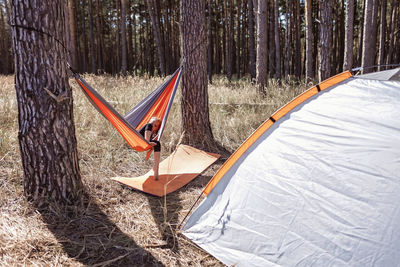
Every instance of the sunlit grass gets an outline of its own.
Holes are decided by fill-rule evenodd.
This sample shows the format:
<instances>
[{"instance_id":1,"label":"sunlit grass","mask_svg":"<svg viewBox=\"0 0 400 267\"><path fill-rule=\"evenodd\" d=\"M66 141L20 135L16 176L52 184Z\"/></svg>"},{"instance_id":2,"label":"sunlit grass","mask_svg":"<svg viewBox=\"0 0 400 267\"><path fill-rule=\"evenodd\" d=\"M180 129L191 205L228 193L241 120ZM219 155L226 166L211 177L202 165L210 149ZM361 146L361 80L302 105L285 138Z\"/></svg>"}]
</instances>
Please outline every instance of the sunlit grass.
<instances>
[{"instance_id":1,"label":"sunlit grass","mask_svg":"<svg viewBox=\"0 0 400 267\"><path fill-rule=\"evenodd\" d=\"M117 131L91 105L79 88L74 79L70 79L74 97L74 116L79 155L80 168L85 186L92 198L115 225L132 238L139 246L144 248L166 266L210 266L221 265L218 261L172 230L179 224L205 185L222 162L208 169L205 174L197 178L181 190L169 195L165 199L148 196L140 192L127 190L108 179L116 175L133 176L140 175L148 171L152 166L152 161L144 161L145 154L134 152L124 141ZM27 265L44 266L76 266L82 264L64 252L59 240L48 229L41 217L23 198L22 173L18 142L17 102L13 76L0 76L0 265L5 266ZM266 96L260 96L255 85L250 84L245 78L231 83L224 77L214 77L213 84L209 85L209 104L210 119L214 138L229 151L233 151L264 121L276 110L304 90L305 86L294 86L272 82L268 88ZM84 78L123 115L164 81L164 78L148 78L129 76L125 78L107 75L99 76L85 74ZM180 91L176 96L162 140L162 157L166 157L175 147L179 141L181 133ZM175 249L161 246L173 240ZM85 244L81 248L86 251Z\"/></svg>"}]
</instances>

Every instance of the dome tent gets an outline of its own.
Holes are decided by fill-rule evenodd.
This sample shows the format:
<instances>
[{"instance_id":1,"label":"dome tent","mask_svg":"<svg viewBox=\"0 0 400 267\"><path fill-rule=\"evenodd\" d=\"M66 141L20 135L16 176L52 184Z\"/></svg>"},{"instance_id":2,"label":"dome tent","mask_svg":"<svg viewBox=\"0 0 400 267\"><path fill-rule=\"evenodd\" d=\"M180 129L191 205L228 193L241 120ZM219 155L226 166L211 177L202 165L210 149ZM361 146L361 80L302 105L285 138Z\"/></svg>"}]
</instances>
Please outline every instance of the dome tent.
<instances>
[{"instance_id":1,"label":"dome tent","mask_svg":"<svg viewBox=\"0 0 400 267\"><path fill-rule=\"evenodd\" d=\"M330 265L369 266L393 266L400 261L398 250L400 243L400 148L400 69L353 76L348 72L337 75L308 90L279 110L268 119L237 149L216 174L203 191L207 196L184 225L183 234L227 265L244 266L326 266Z\"/></svg>"}]
</instances>

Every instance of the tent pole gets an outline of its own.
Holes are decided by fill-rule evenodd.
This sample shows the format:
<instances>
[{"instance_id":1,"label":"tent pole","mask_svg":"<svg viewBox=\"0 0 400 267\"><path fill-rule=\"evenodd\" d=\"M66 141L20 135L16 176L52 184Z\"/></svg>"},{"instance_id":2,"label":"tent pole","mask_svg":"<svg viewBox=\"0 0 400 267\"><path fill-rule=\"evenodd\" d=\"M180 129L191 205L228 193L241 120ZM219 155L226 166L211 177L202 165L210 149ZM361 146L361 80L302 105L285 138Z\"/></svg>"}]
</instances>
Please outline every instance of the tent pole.
<instances>
[{"instance_id":1,"label":"tent pole","mask_svg":"<svg viewBox=\"0 0 400 267\"><path fill-rule=\"evenodd\" d=\"M180 230L182 226L182 225L187 218L188 216L189 215L196 204L200 199L203 194L203 192L201 192L201 193L194 203L193 204L183 219L176 229Z\"/></svg>"}]
</instances>

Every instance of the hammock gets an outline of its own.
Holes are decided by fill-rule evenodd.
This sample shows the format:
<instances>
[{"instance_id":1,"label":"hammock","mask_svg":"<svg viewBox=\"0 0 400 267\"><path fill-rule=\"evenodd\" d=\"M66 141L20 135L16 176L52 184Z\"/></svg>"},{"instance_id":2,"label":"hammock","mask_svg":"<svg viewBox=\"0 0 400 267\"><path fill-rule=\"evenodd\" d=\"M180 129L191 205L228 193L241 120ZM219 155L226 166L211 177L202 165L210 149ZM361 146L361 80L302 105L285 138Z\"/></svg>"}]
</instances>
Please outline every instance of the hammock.
<instances>
[{"instance_id":1,"label":"hammock","mask_svg":"<svg viewBox=\"0 0 400 267\"><path fill-rule=\"evenodd\" d=\"M180 66L171 77L144 99L128 112L125 116L121 116L111 105L76 72L72 71L75 79L89 100L93 105L116 129L130 146L135 150L140 152L144 151L148 151L146 159L150 156L153 147L150 144L138 131L142 126L149 122L152 117L156 117L161 119L162 123L158 132L157 141L161 138L165 125L181 76L182 66Z\"/></svg>"}]
</instances>

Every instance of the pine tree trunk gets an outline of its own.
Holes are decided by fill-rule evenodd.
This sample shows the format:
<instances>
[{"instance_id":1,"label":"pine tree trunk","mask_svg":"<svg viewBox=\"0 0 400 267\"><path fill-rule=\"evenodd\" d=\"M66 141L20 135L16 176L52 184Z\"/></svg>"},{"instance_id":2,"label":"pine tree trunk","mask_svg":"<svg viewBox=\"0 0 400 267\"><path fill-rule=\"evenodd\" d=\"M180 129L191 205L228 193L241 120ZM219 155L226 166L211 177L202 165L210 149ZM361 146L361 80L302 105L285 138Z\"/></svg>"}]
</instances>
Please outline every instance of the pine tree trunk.
<instances>
[{"instance_id":1,"label":"pine tree trunk","mask_svg":"<svg viewBox=\"0 0 400 267\"><path fill-rule=\"evenodd\" d=\"M301 50L301 44L300 35L301 31L300 10L300 1L294 1L294 10L293 14L294 20L294 33L295 31L294 37L295 43L294 41L295 46L294 50L294 74L298 80L300 80L302 71L301 60L302 55Z\"/></svg>"},{"instance_id":2,"label":"pine tree trunk","mask_svg":"<svg viewBox=\"0 0 400 267\"><path fill-rule=\"evenodd\" d=\"M73 109L72 92L69 86L66 65L66 51L56 39L63 43L64 37L64 1L58 0L43 0L31 5L16 0L12 2L12 21L19 25L34 28L55 37L52 38L44 34L15 27L12 29L15 65L16 69L15 78L18 106L18 115L19 129L18 136L24 174L24 193L28 199L33 201L40 206L46 204L46 200L54 200L61 203L72 203L80 200L82 187L78 163L77 146L73 117ZM33 14L28 17L24 14Z\"/></svg>"},{"instance_id":3,"label":"pine tree trunk","mask_svg":"<svg viewBox=\"0 0 400 267\"><path fill-rule=\"evenodd\" d=\"M307 83L311 82L314 78L315 75L313 71L313 46L312 35L313 37L312 30L312 0L306 0L305 3L305 24L306 30L305 34L306 36L306 50L305 54L306 58L306 81Z\"/></svg>"},{"instance_id":4,"label":"pine tree trunk","mask_svg":"<svg viewBox=\"0 0 400 267\"><path fill-rule=\"evenodd\" d=\"M253 0L248 0L248 18L249 38L249 49L250 73L251 79L252 81L256 79L256 56L255 43L255 39L254 32L255 34L254 19L254 13Z\"/></svg>"},{"instance_id":5,"label":"pine tree trunk","mask_svg":"<svg viewBox=\"0 0 400 267\"><path fill-rule=\"evenodd\" d=\"M241 1L237 1L236 6L237 6L236 23L236 37L237 35L236 42L236 68L237 78L239 79L241 76L241 70L240 66L241 60L241 23L240 23L242 15L241 5ZM245 0L241 0L243 1Z\"/></svg>"},{"instance_id":6,"label":"pine tree trunk","mask_svg":"<svg viewBox=\"0 0 400 267\"><path fill-rule=\"evenodd\" d=\"M281 56L280 41L280 37L279 18L279 0L274 0L274 30L275 38L274 36L275 42L275 56L276 72L276 76L275 74L276 79L280 80L281 78Z\"/></svg>"},{"instance_id":7,"label":"pine tree trunk","mask_svg":"<svg viewBox=\"0 0 400 267\"><path fill-rule=\"evenodd\" d=\"M71 66L75 69L79 69L78 62L77 40L76 19L76 13L75 0L68 0L68 4L69 24L69 31L71 52Z\"/></svg>"},{"instance_id":8,"label":"pine tree trunk","mask_svg":"<svg viewBox=\"0 0 400 267\"><path fill-rule=\"evenodd\" d=\"M102 14L100 5L99 0L97 0L96 3L97 14L96 18L97 36L97 49L98 59L97 57L98 62L97 67L98 65L98 71L103 74L104 70L103 50L103 33L101 19Z\"/></svg>"},{"instance_id":9,"label":"pine tree trunk","mask_svg":"<svg viewBox=\"0 0 400 267\"><path fill-rule=\"evenodd\" d=\"M207 38L205 15L205 0L181 0L181 25L182 47L183 56L187 59L183 69L182 86L182 100L181 104L182 110L183 142L201 148L209 150L215 150L216 146L210 126L208 100L207 83L207 48L206 36Z\"/></svg>"},{"instance_id":10,"label":"pine tree trunk","mask_svg":"<svg viewBox=\"0 0 400 267\"><path fill-rule=\"evenodd\" d=\"M88 6L90 7L88 8L89 14L89 26L90 44L90 51L91 71L92 73L96 73L97 71L95 57L94 40L93 21L93 9L92 0L88 0L89 4Z\"/></svg>"},{"instance_id":11,"label":"pine tree trunk","mask_svg":"<svg viewBox=\"0 0 400 267\"><path fill-rule=\"evenodd\" d=\"M209 0L207 7L208 13L207 21L208 25L208 56L207 60L208 64L207 63L208 77L209 83L212 84L213 66L213 45L214 47L213 36L212 20L213 14L213 1L211 0Z\"/></svg>"},{"instance_id":12,"label":"pine tree trunk","mask_svg":"<svg viewBox=\"0 0 400 267\"><path fill-rule=\"evenodd\" d=\"M121 47L122 51L121 56L122 57L121 72L123 76L126 76L127 72L127 54L126 35L126 0L121 0Z\"/></svg>"},{"instance_id":13,"label":"pine tree trunk","mask_svg":"<svg viewBox=\"0 0 400 267\"><path fill-rule=\"evenodd\" d=\"M321 23L320 28L320 33L319 56L319 80L320 82L330 77L331 73L330 74L331 68L331 56L330 54L332 42L331 38L332 26L332 0L319 0L320 6L320 12L321 16L320 19Z\"/></svg>"},{"instance_id":14,"label":"pine tree trunk","mask_svg":"<svg viewBox=\"0 0 400 267\"><path fill-rule=\"evenodd\" d=\"M268 29L267 24L268 26L267 11L267 0L258 0L257 21L257 44L256 67L256 81L258 85L258 89L260 93L265 94L266 92L266 88L268 81L268 70L267 68L268 64L267 59L268 53L267 49L268 35Z\"/></svg>"},{"instance_id":15,"label":"pine tree trunk","mask_svg":"<svg viewBox=\"0 0 400 267\"><path fill-rule=\"evenodd\" d=\"M381 22L380 27L379 49L378 58L378 64L380 65L384 65L385 55L385 49L386 29L386 22L387 4L387 0L382 0L381 7L381 11L380 18ZM382 68L384 67L380 66L378 68L379 71L383 69Z\"/></svg>"},{"instance_id":16,"label":"pine tree trunk","mask_svg":"<svg viewBox=\"0 0 400 267\"><path fill-rule=\"evenodd\" d=\"M291 33L292 26L291 23L291 18L292 14L291 10L292 4L290 3L294 0L286 0L286 10L285 17L287 25L286 24L285 43L285 60L284 67L285 79L287 79L291 73L290 72L290 65L292 52L291 51L291 38L292 40Z\"/></svg>"},{"instance_id":17,"label":"pine tree trunk","mask_svg":"<svg viewBox=\"0 0 400 267\"><path fill-rule=\"evenodd\" d=\"M364 22L364 26L363 49L361 67L369 67L373 65L374 59L374 48L375 44L373 41L373 21L372 23L373 18L374 6L373 8L374 2L374 0L366 0L365 5ZM371 69L367 68L369 69L364 69L363 68L362 73L366 73L371 72Z\"/></svg>"},{"instance_id":18,"label":"pine tree trunk","mask_svg":"<svg viewBox=\"0 0 400 267\"><path fill-rule=\"evenodd\" d=\"M151 22L152 23L153 35L156 42L157 51L158 55L160 71L162 76L166 75L165 59L164 48L164 42L161 33L160 19L158 15L159 13L157 9L157 5L155 0L146 0L147 4L148 11L150 16Z\"/></svg>"},{"instance_id":19,"label":"pine tree trunk","mask_svg":"<svg viewBox=\"0 0 400 267\"><path fill-rule=\"evenodd\" d=\"M226 46L225 54L226 62L226 74L229 81L231 81L232 77L233 66L233 61L232 57L233 51L233 14L232 16L233 10L233 1L231 0L227 0L229 1L224 1L225 5L225 22L226 40L225 38Z\"/></svg>"},{"instance_id":20,"label":"pine tree trunk","mask_svg":"<svg viewBox=\"0 0 400 267\"><path fill-rule=\"evenodd\" d=\"M344 59L343 70L348 70L352 69L353 65L353 51L354 29L354 0L347 0L346 16L345 31L345 42Z\"/></svg>"}]
</instances>

